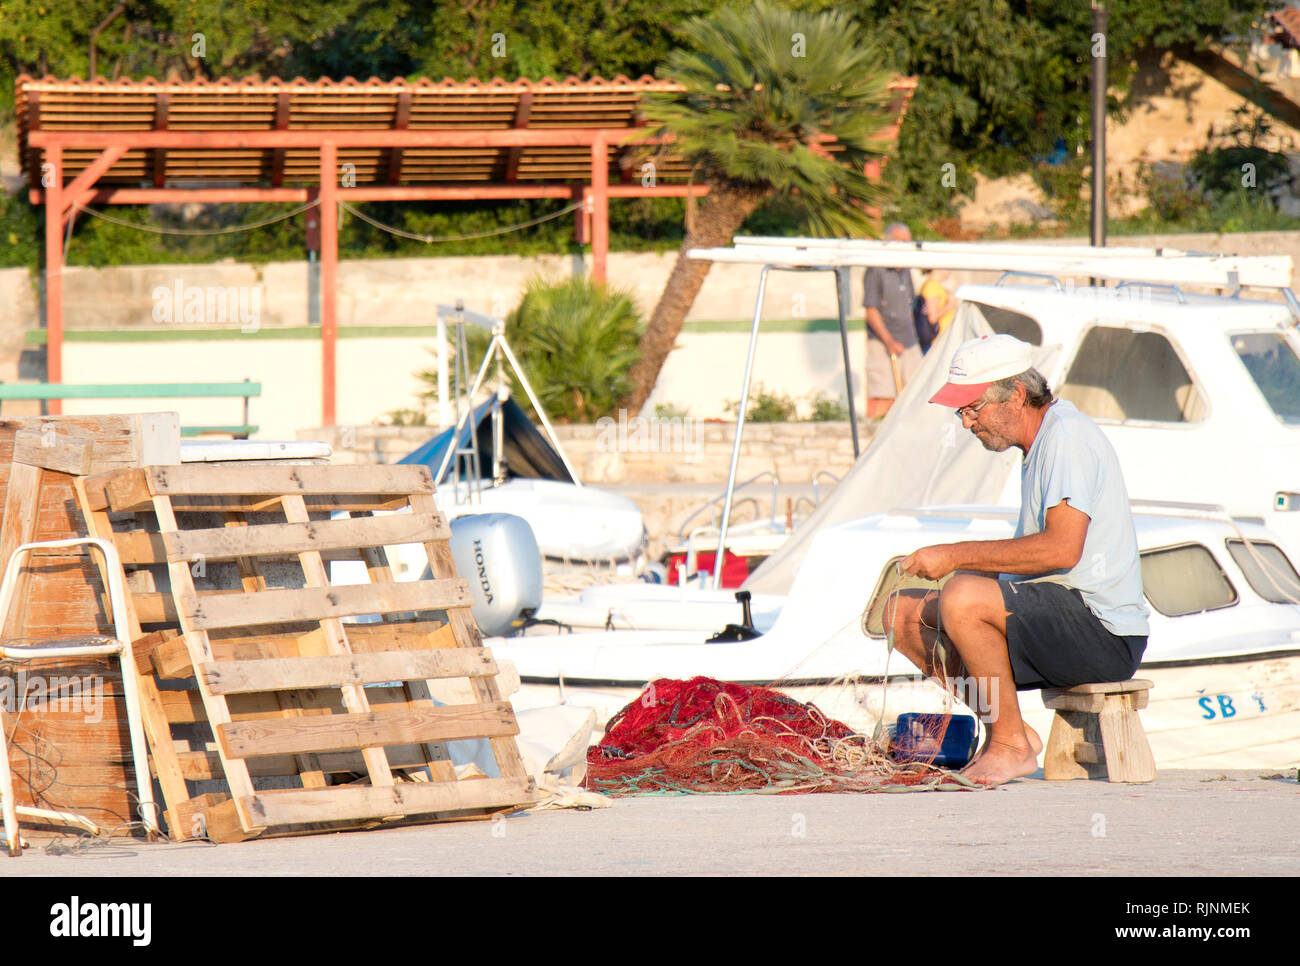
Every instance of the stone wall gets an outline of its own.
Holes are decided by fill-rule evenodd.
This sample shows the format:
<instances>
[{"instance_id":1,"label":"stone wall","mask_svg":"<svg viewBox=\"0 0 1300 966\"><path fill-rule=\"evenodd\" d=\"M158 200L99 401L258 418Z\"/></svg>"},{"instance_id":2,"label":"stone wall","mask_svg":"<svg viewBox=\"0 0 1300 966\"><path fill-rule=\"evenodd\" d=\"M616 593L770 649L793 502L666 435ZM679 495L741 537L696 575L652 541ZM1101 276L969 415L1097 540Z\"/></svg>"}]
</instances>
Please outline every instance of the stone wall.
<instances>
[{"instance_id":1,"label":"stone wall","mask_svg":"<svg viewBox=\"0 0 1300 966\"><path fill-rule=\"evenodd\" d=\"M621 432L613 420L603 425L562 425L555 428L563 449L584 482L596 484L723 484L727 480L735 429L734 423L685 420L686 426L661 427L657 440L644 425L638 437L635 425ZM772 471L783 484L810 484L823 469L840 478L855 462L848 422L801 422L797 423L750 423L745 426L737 474L740 481ZM427 441L436 431L429 427L344 426L299 430L298 439L323 439L335 449L335 463L391 464ZM876 423L863 423L859 429L860 447L864 449L874 434ZM827 487L834 482L822 476L818 483Z\"/></svg>"}]
</instances>

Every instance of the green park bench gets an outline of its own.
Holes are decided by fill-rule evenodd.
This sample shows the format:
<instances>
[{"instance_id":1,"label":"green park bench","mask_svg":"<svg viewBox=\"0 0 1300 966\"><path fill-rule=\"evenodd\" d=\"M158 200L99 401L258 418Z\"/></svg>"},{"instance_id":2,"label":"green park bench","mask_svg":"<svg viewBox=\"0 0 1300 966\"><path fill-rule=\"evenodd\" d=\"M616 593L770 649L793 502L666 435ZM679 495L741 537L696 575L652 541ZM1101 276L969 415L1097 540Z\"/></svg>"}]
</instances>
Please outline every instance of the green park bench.
<instances>
[{"instance_id":1,"label":"green park bench","mask_svg":"<svg viewBox=\"0 0 1300 966\"><path fill-rule=\"evenodd\" d=\"M245 439L258 430L258 426L249 424L249 399L261 395L261 383L246 379L242 382L98 384L0 383L0 405L5 400L130 399L243 397L243 425L223 425L183 426L181 432L183 437L193 437L211 433L222 433Z\"/></svg>"}]
</instances>

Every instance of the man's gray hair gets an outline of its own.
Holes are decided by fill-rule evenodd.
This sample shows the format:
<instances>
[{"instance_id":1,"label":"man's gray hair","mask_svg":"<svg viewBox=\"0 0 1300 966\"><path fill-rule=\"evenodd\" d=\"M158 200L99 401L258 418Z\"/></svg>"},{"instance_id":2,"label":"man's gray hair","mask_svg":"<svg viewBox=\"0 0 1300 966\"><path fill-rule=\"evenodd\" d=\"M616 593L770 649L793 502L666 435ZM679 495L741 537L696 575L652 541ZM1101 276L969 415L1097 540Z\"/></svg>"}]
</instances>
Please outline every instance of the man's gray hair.
<instances>
[{"instance_id":1,"label":"man's gray hair","mask_svg":"<svg viewBox=\"0 0 1300 966\"><path fill-rule=\"evenodd\" d=\"M1024 386L1026 394L1026 404L1036 409L1040 409L1050 404L1055 399L1045 377L1036 368L1031 368L1023 373L995 381L988 391L988 398L996 402L1006 401L1013 393L1017 382Z\"/></svg>"},{"instance_id":2,"label":"man's gray hair","mask_svg":"<svg viewBox=\"0 0 1300 966\"><path fill-rule=\"evenodd\" d=\"M910 234L910 229L904 222L895 221L886 226L883 233L884 240L892 240L893 235L903 232Z\"/></svg>"}]
</instances>

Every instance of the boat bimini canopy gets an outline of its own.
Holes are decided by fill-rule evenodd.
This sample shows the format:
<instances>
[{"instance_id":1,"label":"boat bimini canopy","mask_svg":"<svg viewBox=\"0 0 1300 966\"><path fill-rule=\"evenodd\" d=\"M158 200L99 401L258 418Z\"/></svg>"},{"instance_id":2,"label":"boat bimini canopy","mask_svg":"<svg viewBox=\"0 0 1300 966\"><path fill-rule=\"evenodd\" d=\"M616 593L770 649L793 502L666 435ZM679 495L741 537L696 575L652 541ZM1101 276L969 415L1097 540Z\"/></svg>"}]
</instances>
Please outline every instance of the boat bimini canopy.
<instances>
[{"instance_id":1,"label":"boat bimini canopy","mask_svg":"<svg viewBox=\"0 0 1300 966\"><path fill-rule=\"evenodd\" d=\"M1202 285L1223 288L1253 287L1290 290L1294 267L1290 256L1237 256L1161 248L1068 246L1049 244L962 242L920 242L764 237L737 237L732 248L691 249L688 257L710 261L761 265L780 269L851 267L879 267L1004 272L1060 277L1088 277L1111 281L1129 281L1168 285Z\"/></svg>"}]
</instances>

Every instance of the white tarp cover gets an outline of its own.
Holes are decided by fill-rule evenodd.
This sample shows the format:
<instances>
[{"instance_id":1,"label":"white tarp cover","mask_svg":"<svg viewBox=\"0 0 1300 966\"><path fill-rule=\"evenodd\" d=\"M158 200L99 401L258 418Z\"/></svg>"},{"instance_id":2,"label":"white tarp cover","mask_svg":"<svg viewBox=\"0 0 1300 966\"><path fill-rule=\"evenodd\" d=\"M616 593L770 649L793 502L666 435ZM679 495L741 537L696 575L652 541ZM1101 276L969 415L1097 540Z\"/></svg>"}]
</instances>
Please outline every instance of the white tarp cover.
<instances>
[{"instance_id":1,"label":"white tarp cover","mask_svg":"<svg viewBox=\"0 0 1300 966\"><path fill-rule=\"evenodd\" d=\"M817 531L826 526L900 507L953 504L996 504L1002 499L1011 473L1018 471L1022 453L1013 447L1002 453L990 453L961 424L952 409L928 403L929 398L945 383L951 358L962 342L994 332L978 309L968 301L961 304L952 323L924 358L921 368L892 407L868 447L830 495L742 585L755 593L788 594L796 571ZM1034 367L1046 374L1052 372L1060 346L1034 347Z\"/></svg>"}]
</instances>

